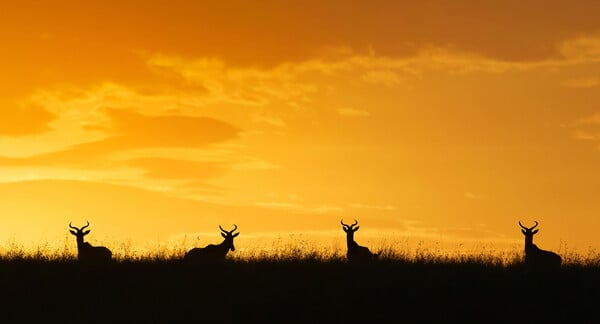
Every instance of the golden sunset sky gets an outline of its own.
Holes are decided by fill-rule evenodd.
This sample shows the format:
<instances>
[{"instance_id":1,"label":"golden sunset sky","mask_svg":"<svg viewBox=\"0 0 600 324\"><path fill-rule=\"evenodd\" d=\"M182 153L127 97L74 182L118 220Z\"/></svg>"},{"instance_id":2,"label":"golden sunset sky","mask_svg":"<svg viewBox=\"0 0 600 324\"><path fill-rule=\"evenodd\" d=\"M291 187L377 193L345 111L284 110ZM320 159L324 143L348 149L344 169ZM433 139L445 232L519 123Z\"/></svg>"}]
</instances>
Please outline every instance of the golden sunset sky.
<instances>
[{"instance_id":1,"label":"golden sunset sky","mask_svg":"<svg viewBox=\"0 0 600 324\"><path fill-rule=\"evenodd\" d=\"M114 246L122 241L147 242L207 234L198 244L221 241L217 226L239 225L240 241L300 233L344 242L339 219L360 220L359 244L391 235L416 241L491 242L521 246L523 239L516 221L540 221L536 244L551 250L600 248L600 84L600 1L325 1L12 1L3 4L0 22L0 106L0 244L13 240L30 246L67 237L69 221L79 226L91 221L90 243Z\"/></svg>"}]
</instances>

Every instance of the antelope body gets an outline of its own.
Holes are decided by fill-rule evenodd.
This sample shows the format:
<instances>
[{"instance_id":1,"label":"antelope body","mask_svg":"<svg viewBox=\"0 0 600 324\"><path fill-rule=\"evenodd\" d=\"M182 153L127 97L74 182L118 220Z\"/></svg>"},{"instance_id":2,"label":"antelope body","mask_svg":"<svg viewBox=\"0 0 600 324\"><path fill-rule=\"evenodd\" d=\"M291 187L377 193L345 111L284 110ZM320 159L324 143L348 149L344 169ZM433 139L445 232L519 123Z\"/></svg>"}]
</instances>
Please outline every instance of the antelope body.
<instances>
[{"instance_id":1,"label":"antelope body","mask_svg":"<svg viewBox=\"0 0 600 324\"><path fill-rule=\"evenodd\" d=\"M207 262L224 261L225 258L229 250L235 251L235 247L233 243L233 239L239 235L239 232L234 234L232 233L237 229L237 225L234 224L234 229L230 231L225 230L219 225L221 231L221 235L225 240L219 244L210 244L203 248L194 248L188 251L184 256L184 260L189 261L203 262Z\"/></svg>"},{"instance_id":2,"label":"antelope body","mask_svg":"<svg viewBox=\"0 0 600 324\"><path fill-rule=\"evenodd\" d=\"M350 262L366 262L371 261L377 258L378 254L373 254L368 248L364 246L360 246L354 239L354 234L359 228L357 219L354 223L350 225L344 224L342 219L341 222L343 229L347 236L347 260Z\"/></svg>"},{"instance_id":3,"label":"antelope body","mask_svg":"<svg viewBox=\"0 0 600 324\"><path fill-rule=\"evenodd\" d=\"M538 222L536 220L534 226L530 228L523 226L519 220L519 224L522 232L525 237L525 254L524 263L527 268L531 270L548 270L560 268L562 261L561 257L556 253L538 248L533 242L533 237L539 230L534 228L538 227Z\"/></svg>"},{"instance_id":4,"label":"antelope body","mask_svg":"<svg viewBox=\"0 0 600 324\"><path fill-rule=\"evenodd\" d=\"M90 225L88 221L87 224L80 228L73 226L69 222L70 233L76 237L78 253L78 260L81 262L91 263L106 262L112 260L112 252L107 248L103 246L93 246L89 243L84 241L84 236L89 234L91 230L84 230Z\"/></svg>"}]
</instances>

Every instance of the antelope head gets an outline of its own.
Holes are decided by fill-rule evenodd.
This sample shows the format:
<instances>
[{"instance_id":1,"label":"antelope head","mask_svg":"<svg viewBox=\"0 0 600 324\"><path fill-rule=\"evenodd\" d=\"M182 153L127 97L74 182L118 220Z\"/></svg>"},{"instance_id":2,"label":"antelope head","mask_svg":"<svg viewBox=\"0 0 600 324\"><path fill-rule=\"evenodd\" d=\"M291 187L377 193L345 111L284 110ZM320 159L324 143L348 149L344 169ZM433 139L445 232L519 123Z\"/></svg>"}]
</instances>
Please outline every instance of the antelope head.
<instances>
[{"instance_id":1,"label":"antelope head","mask_svg":"<svg viewBox=\"0 0 600 324\"><path fill-rule=\"evenodd\" d=\"M353 241L354 240L353 238L354 232L358 231L359 227L358 225L358 221L355 219L354 218L354 223L349 225L344 223L342 218L341 223L342 227L343 225L343 229L347 234L347 238L349 241Z\"/></svg>"},{"instance_id":2,"label":"antelope head","mask_svg":"<svg viewBox=\"0 0 600 324\"><path fill-rule=\"evenodd\" d=\"M526 244L533 244L533 235L537 233L539 231L538 229L534 230L538 225L538 223L536 220L534 226L529 228L522 225L520 221L518 222L521 228L521 230L526 240Z\"/></svg>"},{"instance_id":3,"label":"antelope head","mask_svg":"<svg viewBox=\"0 0 600 324\"><path fill-rule=\"evenodd\" d=\"M88 220L86 225L80 228L73 226L69 222L69 227L71 228L70 233L75 236L76 236L77 242L79 244L83 244L84 236L90 233L90 230L84 230L90 225Z\"/></svg>"},{"instance_id":4,"label":"antelope head","mask_svg":"<svg viewBox=\"0 0 600 324\"><path fill-rule=\"evenodd\" d=\"M237 229L237 225L234 224L234 228L230 231L228 231L223 228L219 225L220 231L221 229L221 234L225 239L224 243L226 247L232 251L235 251L235 247L232 240L240 234L239 232L234 234L232 233Z\"/></svg>"},{"instance_id":5,"label":"antelope head","mask_svg":"<svg viewBox=\"0 0 600 324\"><path fill-rule=\"evenodd\" d=\"M359 228L359 226L357 226L358 222L355 218L354 221L355 221L353 224L349 225L344 223L342 218L341 223L342 227L343 225L343 230L347 233L352 233L356 232Z\"/></svg>"}]
</instances>

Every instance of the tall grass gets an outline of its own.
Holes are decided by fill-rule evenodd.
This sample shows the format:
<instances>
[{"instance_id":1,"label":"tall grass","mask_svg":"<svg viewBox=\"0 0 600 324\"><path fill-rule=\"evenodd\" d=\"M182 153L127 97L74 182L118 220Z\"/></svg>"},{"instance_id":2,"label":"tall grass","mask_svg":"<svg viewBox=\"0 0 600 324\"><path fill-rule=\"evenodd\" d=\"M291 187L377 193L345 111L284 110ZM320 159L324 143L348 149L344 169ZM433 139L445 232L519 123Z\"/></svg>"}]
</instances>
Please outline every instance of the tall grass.
<instances>
[{"instance_id":1,"label":"tall grass","mask_svg":"<svg viewBox=\"0 0 600 324\"><path fill-rule=\"evenodd\" d=\"M467 247L461 244L451 247L443 247L438 243L426 244L422 241L412 245L406 240L388 240L384 239L372 244L371 250L379 254L378 261L388 263L431 264L478 264L484 266L506 267L521 263L524 255L520 246L515 246L508 249L498 249L491 245L484 245ZM346 246L337 240L328 244L310 239L299 234L288 237L279 237L269 241L260 241L247 245L237 245L236 251L229 252L227 259L233 262L335 262L345 262ZM195 243L185 236L177 243L155 243L140 247L129 241L123 241L110 245L115 262L150 262L155 261L166 262L180 260L188 249L193 248ZM64 241L56 246L44 241L34 248L29 248L15 240L10 240L0 247L0 260L8 261L14 260L49 261L55 262L77 260L77 251L76 246L71 237L65 237ZM564 243L557 252L562 256L564 266L591 267L600 268L600 252L591 247L585 252L569 249Z\"/></svg>"},{"instance_id":2,"label":"tall grass","mask_svg":"<svg viewBox=\"0 0 600 324\"><path fill-rule=\"evenodd\" d=\"M384 240L369 245L372 251L381 253L378 262L361 265L349 265L345 258L346 248L344 242L319 243L300 235L259 242L251 246L241 241L222 264L191 266L179 261L189 248L204 244L184 237L175 244L150 244L142 246L126 241L109 245L115 256L115 262L98 266L87 267L76 262L76 246L71 237L58 246L45 243L31 249L13 240L0 247L0 301L4 310L0 322L86 322L111 323L116 322L157 323L213 321L222 323L245 322L301 323L314 322L351 323L357 322L390 323L406 322L431 323L488 322L508 323L563 322L600 323L596 302L600 297L600 253L593 249L581 253L564 248L559 251L565 261L565 267L558 273L533 275L521 270L522 251L518 245L513 249L499 249L491 245L450 247L422 242L413 245L405 240Z\"/></svg>"}]
</instances>

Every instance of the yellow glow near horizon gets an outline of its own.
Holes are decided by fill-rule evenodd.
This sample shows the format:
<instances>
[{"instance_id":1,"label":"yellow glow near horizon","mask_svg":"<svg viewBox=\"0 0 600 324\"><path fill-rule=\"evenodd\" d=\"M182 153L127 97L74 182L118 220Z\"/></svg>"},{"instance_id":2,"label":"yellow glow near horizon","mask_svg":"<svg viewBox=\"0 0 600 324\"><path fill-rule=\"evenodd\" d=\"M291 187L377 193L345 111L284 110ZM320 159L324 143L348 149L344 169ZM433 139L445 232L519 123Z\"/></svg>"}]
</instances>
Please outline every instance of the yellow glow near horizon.
<instances>
[{"instance_id":1,"label":"yellow glow near horizon","mask_svg":"<svg viewBox=\"0 0 600 324\"><path fill-rule=\"evenodd\" d=\"M384 1L371 4L353 4L336 0L310 4L290 1L251 5L242 1L223 3L211 1L144 2L135 0L78 2L65 0L46 4L21 2L6 6L7 18L0 21L0 37L6 45L0 64L0 105L0 243L15 240L33 248L42 241L60 242L67 234L68 222L92 222L93 243L129 241L139 245L210 232L220 224L239 224L248 246L279 235L309 233L325 244L344 238L338 220L358 218L362 227L356 241L374 244L384 236L432 244L493 244L502 249L523 243L517 221L540 221L536 243L547 250L600 248L597 195L600 184L600 7L595 2L574 4L569 2L484 4L480 3Z\"/></svg>"}]
</instances>

